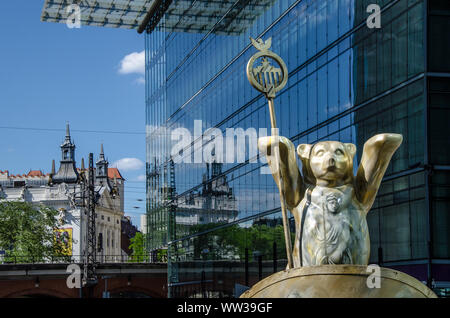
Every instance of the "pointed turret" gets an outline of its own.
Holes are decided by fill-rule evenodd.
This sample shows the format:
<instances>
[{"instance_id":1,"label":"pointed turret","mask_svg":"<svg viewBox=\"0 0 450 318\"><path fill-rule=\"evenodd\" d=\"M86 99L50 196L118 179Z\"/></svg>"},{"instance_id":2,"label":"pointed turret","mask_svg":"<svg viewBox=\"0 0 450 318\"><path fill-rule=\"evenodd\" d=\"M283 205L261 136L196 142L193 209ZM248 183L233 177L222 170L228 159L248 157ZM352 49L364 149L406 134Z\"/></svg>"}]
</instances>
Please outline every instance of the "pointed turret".
<instances>
[{"instance_id":1,"label":"pointed turret","mask_svg":"<svg viewBox=\"0 0 450 318\"><path fill-rule=\"evenodd\" d=\"M69 148L69 146L73 146L71 139L70 133L70 129L68 121L66 124L66 130L65 139L62 145L61 146L61 147L66 146Z\"/></svg>"},{"instance_id":2,"label":"pointed turret","mask_svg":"<svg viewBox=\"0 0 450 318\"><path fill-rule=\"evenodd\" d=\"M61 150L62 156L60 163L60 167L57 173L54 175L53 180L54 183L76 183L79 178L78 172L76 171L75 160L75 146L71 140L69 123L67 121L66 126L66 132L65 139L61 146Z\"/></svg>"},{"instance_id":3,"label":"pointed turret","mask_svg":"<svg viewBox=\"0 0 450 318\"><path fill-rule=\"evenodd\" d=\"M108 167L109 163L105 158L103 144L102 142L99 158L97 162L96 163L96 183L98 184L109 185L108 178Z\"/></svg>"},{"instance_id":4,"label":"pointed turret","mask_svg":"<svg viewBox=\"0 0 450 318\"><path fill-rule=\"evenodd\" d=\"M86 180L87 170L85 169L84 158L82 158L81 161L81 166L79 170L79 180L80 184L81 182L85 182Z\"/></svg>"},{"instance_id":5,"label":"pointed turret","mask_svg":"<svg viewBox=\"0 0 450 318\"><path fill-rule=\"evenodd\" d=\"M66 139L68 138L70 141L70 131L69 122L66 122Z\"/></svg>"},{"instance_id":6,"label":"pointed turret","mask_svg":"<svg viewBox=\"0 0 450 318\"><path fill-rule=\"evenodd\" d=\"M53 158L52 163L51 172L50 172L48 181L48 185L52 185L53 183L53 178L55 174L55 161Z\"/></svg>"}]
</instances>

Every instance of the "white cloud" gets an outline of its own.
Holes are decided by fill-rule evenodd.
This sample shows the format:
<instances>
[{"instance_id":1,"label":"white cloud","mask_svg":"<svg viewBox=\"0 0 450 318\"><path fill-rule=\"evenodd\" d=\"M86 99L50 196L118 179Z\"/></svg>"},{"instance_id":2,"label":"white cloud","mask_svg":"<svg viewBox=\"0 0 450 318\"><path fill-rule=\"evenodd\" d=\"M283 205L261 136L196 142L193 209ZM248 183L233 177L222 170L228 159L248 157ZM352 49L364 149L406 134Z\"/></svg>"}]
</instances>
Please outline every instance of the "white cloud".
<instances>
[{"instance_id":1,"label":"white cloud","mask_svg":"<svg viewBox=\"0 0 450 318\"><path fill-rule=\"evenodd\" d=\"M145 79L144 77L140 77L136 79L135 82L135 83L140 84L145 84Z\"/></svg>"},{"instance_id":2,"label":"white cloud","mask_svg":"<svg viewBox=\"0 0 450 318\"><path fill-rule=\"evenodd\" d=\"M136 177L135 181L146 181L146 175L140 175Z\"/></svg>"},{"instance_id":3,"label":"white cloud","mask_svg":"<svg viewBox=\"0 0 450 318\"><path fill-rule=\"evenodd\" d=\"M141 74L145 74L145 51L141 51L143 52L134 52L125 56L120 63L120 67L119 72L121 74L130 74L134 73Z\"/></svg>"},{"instance_id":4,"label":"white cloud","mask_svg":"<svg viewBox=\"0 0 450 318\"><path fill-rule=\"evenodd\" d=\"M144 163L140 160L136 158L123 158L113 163L112 166L119 169L119 170L126 171L130 171L139 170L143 168L144 167Z\"/></svg>"}]
</instances>

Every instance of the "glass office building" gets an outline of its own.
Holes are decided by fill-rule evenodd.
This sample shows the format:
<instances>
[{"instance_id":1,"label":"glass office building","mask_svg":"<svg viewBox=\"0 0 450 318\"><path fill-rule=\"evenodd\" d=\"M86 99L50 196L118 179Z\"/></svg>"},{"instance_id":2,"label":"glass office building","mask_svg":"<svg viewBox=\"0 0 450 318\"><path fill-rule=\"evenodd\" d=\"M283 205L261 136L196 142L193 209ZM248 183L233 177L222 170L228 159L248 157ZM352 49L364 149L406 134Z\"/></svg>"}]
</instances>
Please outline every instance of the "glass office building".
<instances>
[{"instance_id":1,"label":"glass office building","mask_svg":"<svg viewBox=\"0 0 450 318\"><path fill-rule=\"evenodd\" d=\"M287 265L278 191L271 175L262 173L265 163L252 149L251 145L233 144L231 148L223 142L224 153L235 151L234 161L222 160L220 143L214 142L230 128L246 133L249 140L270 130L269 112L265 98L250 86L245 74L247 62L256 51L248 38L272 38L272 50L284 59L289 71L289 84L276 96L275 105L280 134L289 138L295 145L330 140L354 143L358 149L354 166L359 163L364 142L375 134L385 132L401 133L405 140L393 157L368 219L371 241L371 263L401 270L427 283L443 296L450 287L450 144L448 133L450 118L450 44L448 31L450 27L450 5L448 1L407 0L240 0L217 1L176 0L158 1L146 30L147 214L149 236L147 246L155 260L168 257L169 297L238 297L243 286L249 286ZM369 28L367 7L375 2L381 7L381 28ZM209 160L200 157L206 150L212 150ZM181 139L190 141L178 148Z\"/></svg>"}]
</instances>

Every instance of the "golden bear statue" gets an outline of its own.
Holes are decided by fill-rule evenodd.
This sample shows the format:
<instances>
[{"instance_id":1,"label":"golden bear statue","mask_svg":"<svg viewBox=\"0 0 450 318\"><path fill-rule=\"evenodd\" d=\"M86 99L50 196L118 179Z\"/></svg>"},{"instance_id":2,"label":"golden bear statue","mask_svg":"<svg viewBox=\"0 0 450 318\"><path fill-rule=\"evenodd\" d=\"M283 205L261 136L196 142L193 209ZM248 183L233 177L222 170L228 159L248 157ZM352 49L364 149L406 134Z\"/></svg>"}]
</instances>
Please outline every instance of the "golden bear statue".
<instances>
[{"instance_id":1,"label":"golden bear statue","mask_svg":"<svg viewBox=\"0 0 450 318\"><path fill-rule=\"evenodd\" d=\"M370 242L366 216L373 204L379 187L392 156L404 139L401 134L386 133L373 136L365 143L360 164L355 177L353 170L353 161L356 150L356 145L334 141L322 141L312 145L303 143L297 147L297 153L302 163L302 175L298 167L293 143L285 137L264 137L258 139L258 147L261 152L266 154L269 167L277 184L281 177L283 190L287 207L294 216L296 229L293 251L293 268L331 264L367 265L369 260ZM278 145L280 162L276 162L273 149Z\"/></svg>"}]
</instances>

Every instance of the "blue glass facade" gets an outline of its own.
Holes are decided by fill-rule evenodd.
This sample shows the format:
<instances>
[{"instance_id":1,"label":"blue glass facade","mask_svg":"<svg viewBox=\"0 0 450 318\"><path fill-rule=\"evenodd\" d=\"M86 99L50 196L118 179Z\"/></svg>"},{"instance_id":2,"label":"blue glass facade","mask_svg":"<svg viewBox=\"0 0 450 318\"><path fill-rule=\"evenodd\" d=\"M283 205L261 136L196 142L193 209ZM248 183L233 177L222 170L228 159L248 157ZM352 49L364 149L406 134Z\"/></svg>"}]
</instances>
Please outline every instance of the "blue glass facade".
<instances>
[{"instance_id":1,"label":"blue glass facade","mask_svg":"<svg viewBox=\"0 0 450 318\"><path fill-rule=\"evenodd\" d=\"M148 221L148 248L156 258L168 252L170 297L207 297L236 295L236 284L250 285L273 272L285 268L286 260L278 191L271 175L260 173L265 161L247 150L244 162L191 163L197 149L208 144L201 134L210 128L218 128L225 137L228 128L271 129L266 99L249 85L245 72L246 63L255 52L248 38L273 38L272 50L284 59L289 70L289 84L275 99L276 114L281 135L289 138L295 145L323 140L335 140L354 143L358 150L355 167L359 161L364 142L378 132L402 133L405 141L393 157L368 220L371 240L371 262L400 269L424 281L448 281L449 239L449 156L434 149L448 146L448 139L441 137L449 115L449 77L436 61L429 63L430 45L445 45L429 39L430 26L436 28L449 21L447 7L431 7L423 0L366 1L362 0L289 0L267 1L263 7L256 1L223 2L231 9L210 16L209 29L175 28L173 8L184 5L185 12L175 25L186 24L185 18L205 2L174 0L156 29L146 34L147 207ZM181 128L192 133L192 142L179 153L184 162L173 162L174 131ZM373 30L366 26L367 6L375 1L382 9L382 28ZM245 27L222 26L226 18ZM432 21L432 10L438 11L436 26ZM201 121L201 132L196 134L196 122ZM432 76L427 70L430 64L436 67ZM237 14L234 6L243 4ZM430 167L438 165L432 175ZM437 140L429 137L435 132Z\"/></svg>"}]
</instances>

